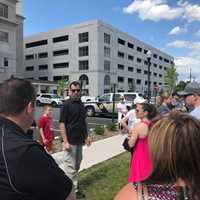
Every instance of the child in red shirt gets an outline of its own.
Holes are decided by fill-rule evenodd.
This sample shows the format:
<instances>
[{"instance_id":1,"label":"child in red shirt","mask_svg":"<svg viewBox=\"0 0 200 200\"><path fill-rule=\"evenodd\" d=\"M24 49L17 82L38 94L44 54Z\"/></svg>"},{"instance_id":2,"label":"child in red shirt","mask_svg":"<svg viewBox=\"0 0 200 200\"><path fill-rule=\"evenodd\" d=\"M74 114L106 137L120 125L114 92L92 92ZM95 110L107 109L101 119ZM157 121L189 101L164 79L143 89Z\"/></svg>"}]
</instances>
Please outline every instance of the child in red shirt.
<instances>
[{"instance_id":1,"label":"child in red shirt","mask_svg":"<svg viewBox=\"0 0 200 200\"><path fill-rule=\"evenodd\" d=\"M52 149L53 145L54 135L52 125L52 116L51 118L52 111L52 107L49 105L45 105L43 109L43 114L40 118L39 120L39 124L40 138L40 143L44 146L45 150L49 153L52 153Z\"/></svg>"}]
</instances>

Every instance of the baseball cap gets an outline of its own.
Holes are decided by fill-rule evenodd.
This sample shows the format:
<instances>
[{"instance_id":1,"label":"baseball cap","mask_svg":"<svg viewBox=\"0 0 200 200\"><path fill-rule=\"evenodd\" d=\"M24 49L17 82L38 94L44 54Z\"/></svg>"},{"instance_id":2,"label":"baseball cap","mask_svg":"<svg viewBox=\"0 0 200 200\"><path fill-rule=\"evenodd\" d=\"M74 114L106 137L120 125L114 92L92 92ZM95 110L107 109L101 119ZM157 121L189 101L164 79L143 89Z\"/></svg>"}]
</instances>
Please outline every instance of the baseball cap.
<instances>
[{"instance_id":1,"label":"baseball cap","mask_svg":"<svg viewBox=\"0 0 200 200\"><path fill-rule=\"evenodd\" d=\"M139 104L147 102L146 101L144 98L140 97L136 97L134 100L134 104Z\"/></svg>"},{"instance_id":2,"label":"baseball cap","mask_svg":"<svg viewBox=\"0 0 200 200\"><path fill-rule=\"evenodd\" d=\"M195 94L193 93L200 95L200 84L198 82L194 81L192 82L187 84L184 90L180 92L178 92L178 95L185 96L192 94Z\"/></svg>"}]
</instances>

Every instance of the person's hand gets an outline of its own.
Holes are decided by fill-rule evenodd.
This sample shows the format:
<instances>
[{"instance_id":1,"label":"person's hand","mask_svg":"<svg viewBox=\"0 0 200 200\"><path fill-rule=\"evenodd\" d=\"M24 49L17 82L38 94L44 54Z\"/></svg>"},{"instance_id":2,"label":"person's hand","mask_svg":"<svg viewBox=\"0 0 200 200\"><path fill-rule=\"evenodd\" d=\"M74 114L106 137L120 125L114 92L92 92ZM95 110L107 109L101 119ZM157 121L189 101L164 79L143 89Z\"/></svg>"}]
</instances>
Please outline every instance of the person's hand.
<instances>
[{"instance_id":1,"label":"person's hand","mask_svg":"<svg viewBox=\"0 0 200 200\"><path fill-rule=\"evenodd\" d=\"M62 146L63 144L63 150L70 150L72 146L67 142L63 142Z\"/></svg>"},{"instance_id":2,"label":"person's hand","mask_svg":"<svg viewBox=\"0 0 200 200\"><path fill-rule=\"evenodd\" d=\"M90 146L92 142L92 139L89 135L85 140L85 144L88 146Z\"/></svg>"},{"instance_id":3,"label":"person's hand","mask_svg":"<svg viewBox=\"0 0 200 200\"><path fill-rule=\"evenodd\" d=\"M44 137L43 142L45 145L48 144L48 140L45 138Z\"/></svg>"}]
</instances>

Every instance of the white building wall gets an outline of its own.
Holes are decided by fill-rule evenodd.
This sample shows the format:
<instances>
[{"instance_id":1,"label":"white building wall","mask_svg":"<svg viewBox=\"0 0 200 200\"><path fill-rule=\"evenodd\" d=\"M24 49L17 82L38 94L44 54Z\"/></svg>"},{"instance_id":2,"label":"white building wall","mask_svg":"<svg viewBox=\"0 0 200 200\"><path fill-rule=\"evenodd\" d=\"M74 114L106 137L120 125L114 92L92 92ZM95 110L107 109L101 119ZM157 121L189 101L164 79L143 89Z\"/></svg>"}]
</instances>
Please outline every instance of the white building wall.
<instances>
[{"instance_id":1,"label":"white building wall","mask_svg":"<svg viewBox=\"0 0 200 200\"><path fill-rule=\"evenodd\" d=\"M0 4L1 3L7 6L8 6L8 17L0 16L0 31L8 33L8 42L2 41L0 41L0 82L7 79L12 75L16 76L16 66L18 62L22 65L23 65L22 60L23 62L23 55L22 50L23 50L22 46L23 42L23 20L20 21L21 25L19 27L18 24L19 20L17 19L16 12L16 1L14 1L0 0ZM9 62L5 65L5 59ZM15 52L18 51L17 53Z\"/></svg>"},{"instance_id":2,"label":"white building wall","mask_svg":"<svg viewBox=\"0 0 200 200\"><path fill-rule=\"evenodd\" d=\"M147 72L147 65L145 65L143 61L147 59L144 50L151 50L153 54L157 54L158 58L154 59L152 55L151 63L152 61L151 70L151 85L153 91L153 83L155 82L161 86L164 82L164 68L171 66L171 63L167 63L159 60L159 56L161 56L173 62L173 57L166 54L151 46L146 44L127 34L120 31L113 27L98 20L94 20L92 21L86 22L68 27L39 34L25 38L24 45L24 51L25 55L34 54L34 59L30 60L25 60L24 73L25 77L38 79L44 76L48 76L48 80L53 81L54 76L69 76L69 81L78 80L82 74L88 75L89 82L90 83L83 88L89 90L89 95L96 96L101 94L111 89L111 85L104 85L104 78L106 75L110 76L110 84L117 84L117 90L122 90L126 91L130 90L128 83L128 78L134 79L135 83L135 91L144 92L147 88L147 74L144 74L145 69ZM25 48L25 44L32 42L43 40L48 39L48 45L44 45L30 48ZM84 32L89 32L89 42L79 43L78 38L79 33L83 33ZM89 46L89 56L79 57L79 46ZM52 52L56 50L66 49L67 48L70 50L68 55L53 57ZM89 60L89 70L79 70L79 60ZM69 62L69 68L53 69L53 63ZM69 40L61 42L55 43L52 42L52 38L58 37L65 35L69 35ZM111 48L111 54L109 58L104 56L104 46ZM41 52L48 52L48 58L39 59L37 54ZM109 60L111 64L109 71L104 70L104 60ZM111 38L110 44L104 43L104 33L109 34ZM48 64L48 70L38 70L38 64ZM127 47L128 41L135 45L133 50ZM34 71L26 71L26 66L34 66ZM118 38L125 40L125 45L118 44ZM124 53L124 58L119 58L118 53L119 51ZM124 82L122 83L118 82L118 77L124 77ZM128 60L128 55L135 56L133 61ZM125 65L123 70L118 69L118 64ZM142 52L137 52L137 46L142 47ZM133 67L134 71L132 72L128 71L128 66ZM137 58L142 58L142 63L137 63ZM137 79L141 79L141 83L137 84ZM154 62L157 64L157 68L153 67ZM137 69L141 69L141 73L137 73ZM163 69L158 69L161 64ZM157 77L154 77L154 73L157 73ZM159 78L159 74L163 76Z\"/></svg>"}]
</instances>

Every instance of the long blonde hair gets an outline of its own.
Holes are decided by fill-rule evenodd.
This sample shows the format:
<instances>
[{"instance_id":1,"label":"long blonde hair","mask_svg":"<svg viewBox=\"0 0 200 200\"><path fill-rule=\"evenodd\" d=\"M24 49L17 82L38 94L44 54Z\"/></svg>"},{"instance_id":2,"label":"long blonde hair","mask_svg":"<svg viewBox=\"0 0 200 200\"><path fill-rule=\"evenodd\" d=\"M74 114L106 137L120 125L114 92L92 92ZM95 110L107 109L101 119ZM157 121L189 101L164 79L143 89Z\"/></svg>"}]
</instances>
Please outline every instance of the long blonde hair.
<instances>
[{"instance_id":1,"label":"long blonde hair","mask_svg":"<svg viewBox=\"0 0 200 200\"><path fill-rule=\"evenodd\" d=\"M188 183L189 183L189 187L192 193L193 199L200 199L200 122L188 114L178 113L174 112L165 116L160 120L154 124L149 134L149 142L153 163L153 169L152 173L147 182L153 182L161 184L175 183L178 178L181 178Z\"/></svg>"}]
</instances>

